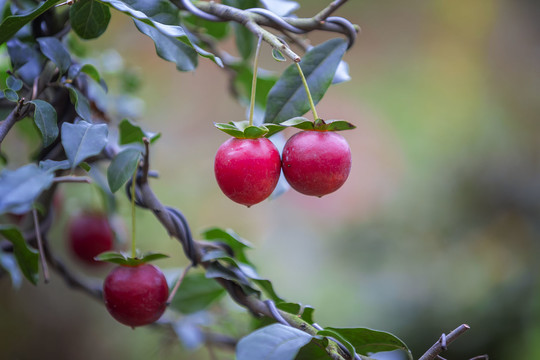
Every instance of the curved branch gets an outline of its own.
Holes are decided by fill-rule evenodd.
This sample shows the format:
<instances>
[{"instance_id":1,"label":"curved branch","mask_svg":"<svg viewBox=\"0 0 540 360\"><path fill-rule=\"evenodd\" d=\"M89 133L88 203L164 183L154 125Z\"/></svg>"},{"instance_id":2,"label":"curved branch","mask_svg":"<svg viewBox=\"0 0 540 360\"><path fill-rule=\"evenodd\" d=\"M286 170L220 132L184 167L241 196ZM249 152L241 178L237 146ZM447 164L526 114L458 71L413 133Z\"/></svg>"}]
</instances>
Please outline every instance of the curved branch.
<instances>
[{"instance_id":1,"label":"curved branch","mask_svg":"<svg viewBox=\"0 0 540 360\"><path fill-rule=\"evenodd\" d=\"M443 334L439 340L418 359L421 360L432 360L436 359L441 352L445 351L448 345L449 345L465 332L471 328L466 324L462 324L447 335Z\"/></svg>"}]
</instances>

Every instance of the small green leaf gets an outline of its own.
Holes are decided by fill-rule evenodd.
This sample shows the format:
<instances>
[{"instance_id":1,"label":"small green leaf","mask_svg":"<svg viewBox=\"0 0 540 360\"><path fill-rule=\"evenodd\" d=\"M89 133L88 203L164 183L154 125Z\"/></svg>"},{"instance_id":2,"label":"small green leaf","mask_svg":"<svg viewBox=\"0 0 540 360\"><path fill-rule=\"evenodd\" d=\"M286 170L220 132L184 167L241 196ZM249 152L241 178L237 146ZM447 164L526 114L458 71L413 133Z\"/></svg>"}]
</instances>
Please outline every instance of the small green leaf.
<instances>
[{"instance_id":1,"label":"small green leaf","mask_svg":"<svg viewBox=\"0 0 540 360\"><path fill-rule=\"evenodd\" d=\"M73 169L83 161L92 156L98 155L100 153L107 143L108 130L106 124L91 124L85 121L81 121L75 124L67 123L62 124L62 143L67 157Z\"/></svg>"},{"instance_id":2,"label":"small green leaf","mask_svg":"<svg viewBox=\"0 0 540 360\"><path fill-rule=\"evenodd\" d=\"M294 127L303 130L314 130L314 123L306 118L300 117L295 117L280 123L281 126L290 127Z\"/></svg>"},{"instance_id":3,"label":"small green leaf","mask_svg":"<svg viewBox=\"0 0 540 360\"><path fill-rule=\"evenodd\" d=\"M221 242L227 244L231 248L234 253L234 256L241 262L252 265L253 264L249 261L244 253L245 249L252 248L252 246L249 242L242 238L232 230L230 229L225 230L220 228L215 227L213 228L209 228L202 232L202 237L206 240Z\"/></svg>"},{"instance_id":4,"label":"small green leaf","mask_svg":"<svg viewBox=\"0 0 540 360\"><path fill-rule=\"evenodd\" d=\"M145 137L149 139L151 143L155 142L162 135L159 133L155 133L147 132L143 131L141 127L132 123L132 122L127 119L123 119L119 125L119 144L122 145L138 142L139 143L143 143L143 138Z\"/></svg>"},{"instance_id":5,"label":"small green leaf","mask_svg":"<svg viewBox=\"0 0 540 360\"><path fill-rule=\"evenodd\" d=\"M136 168L137 168L140 156L140 150L135 148L127 148L115 156L108 167L107 174L108 183L111 190L114 193L120 189L133 175Z\"/></svg>"},{"instance_id":6,"label":"small green leaf","mask_svg":"<svg viewBox=\"0 0 540 360\"><path fill-rule=\"evenodd\" d=\"M39 6L32 10L24 14L20 15L12 15L5 18L0 25L0 45L7 41L9 39L13 37L21 28L30 22L61 1L62 0L48 0L43 3Z\"/></svg>"},{"instance_id":7,"label":"small green leaf","mask_svg":"<svg viewBox=\"0 0 540 360\"><path fill-rule=\"evenodd\" d=\"M12 102L16 102L19 100L19 96L18 95L14 90L8 88L3 90L4 94L4 97L8 100Z\"/></svg>"},{"instance_id":8,"label":"small green leaf","mask_svg":"<svg viewBox=\"0 0 540 360\"><path fill-rule=\"evenodd\" d=\"M174 309L186 314L197 312L206 308L225 294L225 289L219 285L216 281L209 279L202 273L193 273L185 276L175 296L172 301L171 306Z\"/></svg>"},{"instance_id":9,"label":"small green leaf","mask_svg":"<svg viewBox=\"0 0 540 360\"><path fill-rule=\"evenodd\" d=\"M84 171L89 172L90 172L92 168L89 164L85 162L81 162L79 165L79 167L83 169Z\"/></svg>"},{"instance_id":10,"label":"small green leaf","mask_svg":"<svg viewBox=\"0 0 540 360\"><path fill-rule=\"evenodd\" d=\"M14 170L4 169L0 174L0 214L9 212L17 214L22 214L30 211L33 207L35 201L41 193L50 187L54 178L54 173L40 169L36 164L29 164Z\"/></svg>"},{"instance_id":11,"label":"small green leaf","mask_svg":"<svg viewBox=\"0 0 540 360\"><path fill-rule=\"evenodd\" d=\"M38 252L27 245L20 231L14 225L0 225L0 234L2 236L13 244L14 254L20 269L24 275L32 284L36 285L39 279L39 268L38 264L39 258Z\"/></svg>"},{"instance_id":12,"label":"small green leaf","mask_svg":"<svg viewBox=\"0 0 540 360\"><path fill-rule=\"evenodd\" d=\"M331 39L313 48L307 52L300 63L300 66L306 78L313 100L315 104L321 100L331 83L337 68L347 48L347 42L343 39ZM267 104L264 122L269 123L281 123L286 120L296 116L300 116L309 111L310 107L302 81L295 63L287 68L268 95Z\"/></svg>"},{"instance_id":13,"label":"small green leaf","mask_svg":"<svg viewBox=\"0 0 540 360\"><path fill-rule=\"evenodd\" d=\"M277 61L282 62L286 61L286 60L282 53L278 50L274 48L272 48L272 54L273 58Z\"/></svg>"},{"instance_id":14,"label":"small green leaf","mask_svg":"<svg viewBox=\"0 0 540 360\"><path fill-rule=\"evenodd\" d=\"M75 106L75 110L80 117L88 122L92 122L92 118L90 109L90 105L88 100L79 90L68 84L67 87L70 95L70 99L71 103Z\"/></svg>"},{"instance_id":15,"label":"small green leaf","mask_svg":"<svg viewBox=\"0 0 540 360\"><path fill-rule=\"evenodd\" d=\"M245 138L250 139L255 139L263 137L268 133L268 129L265 128L261 126L261 127L251 125L253 126L249 126L244 129L244 134Z\"/></svg>"},{"instance_id":16,"label":"small green leaf","mask_svg":"<svg viewBox=\"0 0 540 360\"><path fill-rule=\"evenodd\" d=\"M356 128L356 126L346 121L342 120L327 120L326 123L326 129L329 131L340 131L354 129Z\"/></svg>"},{"instance_id":17,"label":"small green leaf","mask_svg":"<svg viewBox=\"0 0 540 360\"><path fill-rule=\"evenodd\" d=\"M326 330L333 331L352 344L355 348L357 353L363 355L368 355L372 353L385 351L400 350L407 352L410 359L413 359L409 349L400 339L390 333L366 328L337 328L329 327L324 329Z\"/></svg>"},{"instance_id":18,"label":"small green leaf","mask_svg":"<svg viewBox=\"0 0 540 360\"><path fill-rule=\"evenodd\" d=\"M266 296L275 302L281 302L285 301L274 291L273 285L271 281L267 279L257 278L252 278L252 281L260 287L266 295Z\"/></svg>"},{"instance_id":19,"label":"small green leaf","mask_svg":"<svg viewBox=\"0 0 540 360\"><path fill-rule=\"evenodd\" d=\"M86 74L102 87L105 92L109 91L105 82L102 78L98 71L93 65L89 64L85 64L80 68L79 73L84 73Z\"/></svg>"},{"instance_id":20,"label":"small green leaf","mask_svg":"<svg viewBox=\"0 0 540 360\"><path fill-rule=\"evenodd\" d=\"M222 123L214 123L214 126L220 130L236 138L243 138L244 136L243 130L239 130L235 125Z\"/></svg>"},{"instance_id":21,"label":"small green leaf","mask_svg":"<svg viewBox=\"0 0 540 360\"><path fill-rule=\"evenodd\" d=\"M66 49L64 45L55 37L42 37L36 39L39 44L42 53L57 66L61 74L64 74L68 69L71 64L71 57L69 53Z\"/></svg>"},{"instance_id":22,"label":"small green leaf","mask_svg":"<svg viewBox=\"0 0 540 360\"><path fill-rule=\"evenodd\" d=\"M36 125L40 131L42 135L43 146L46 147L52 144L57 137L58 137L59 131L57 123L57 115L56 111L52 105L45 101L41 100L34 100L29 102L35 105L34 114L34 121Z\"/></svg>"},{"instance_id":23,"label":"small green leaf","mask_svg":"<svg viewBox=\"0 0 540 360\"><path fill-rule=\"evenodd\" d=\"M312 336L305 332L291 327L280 324L273 324L266 327L256 330L239 341L236 348L236 360L247 360L260 359L263 353L265 360L294 360L300 349L311 341Z\"/></svg>"},{"instance_id":24,"label":"small green leaf","mask_svg":"<svg viewBox=\"0 0 540 360\"><path fill-rule=\"evenodd\" d=\"M7 87L15 91L18 91L22 89L23 84L22 80L19 79L13 76L8 76L6 80L6 83Z\"/></svg>"},{"instance_id":25,"label":"small green leaf","mask_svg":"<svg viewBox=\"0 0 540 360\"><path fill-rule=\"evenodd\" d=\"M92 0L79 0L70 7L70 19L72 28L78 36L84 39L93 39L99 37L107 28L111 16L109 7L98 1Z\"/></svg>"},{"instance_id":26,"label":"small green leaf","mask_svg":"<svg viewBox=\"0 0 540 360\"><path fill-rule=\"evenodd\" d=\"M326 348L328 340L324 338L325 344L321 344L321 340L313 338L308 344L301 348L295 360L329 360L329 355L324 349ZM365 357L361 360L368 360L370 359Z\"/></svg>"}]
</instances>

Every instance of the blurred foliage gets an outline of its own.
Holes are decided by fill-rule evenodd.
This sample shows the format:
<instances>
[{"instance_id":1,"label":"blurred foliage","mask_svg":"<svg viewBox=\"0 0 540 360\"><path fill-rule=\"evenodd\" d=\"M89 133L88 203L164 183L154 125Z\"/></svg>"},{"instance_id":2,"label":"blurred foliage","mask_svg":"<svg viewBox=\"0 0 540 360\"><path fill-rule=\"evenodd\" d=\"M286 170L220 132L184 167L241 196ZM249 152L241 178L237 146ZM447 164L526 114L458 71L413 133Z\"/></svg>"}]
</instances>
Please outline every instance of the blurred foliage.
<instances>
[{"instance_id":1,"label":"blurred foliage","mask_svg":"<svg viewBox=\"0 0 540 360\"><path fill-rule=\"evenodd\" d=\"M540 78L540 3L533 0L481 0L473 2L397 0L380 2L350 2L338 12L362 26L363 32L354 48L345 55L353 81L332 88L317 108L322 118L346 119L359 127L347 136L353 151L353 171L347 184L340 191L322 199L307 199L290 192L248 210L236 205L220 194L212 175L212 158L223 137L211 124L244 118L244 111L227 93L227 76L211 62L203 59L195 74L179 74L173 65L156 58L151 41L136 33L126 19L115 12L104 38L82 44L93 57L112 45L124 60L109 51L98 57L104 66L114 67L121 60L134 69L118 78L118 87L136 90L147 106L131 98L117 112L143 114L139 119L144 129L164 133L153 154L153 168L160 171L161 180L152 180L158 196L183 210L195 230L212 225L232 228L257 245L250 253L262 276L272 279L277 292L285 299L307 303L318 309L314 319L322 325L374 327L399 335L418 357L442 334L465 322L473 329L451 346L444 358L463 359L486 353L495 358L540 358L540 301L538 260L540 233L540 125L538 121ZM36 357L62 359L128 358L133 359L211 358L207 350L181 351L175 334L145 329L132 330L115 323L98 303L65 287L60 278L54 276L50 285L12 290L9 276L0 277L0 358L32 359ZM149 213L138 212L138 229L141 248L172 254L162 265L174 267L186 265L177 244L172 241ZM217 314L229 313L214 326L242 336L250 326L237 307L227 302L215 306ZM97 202L96 194L80 193L76 185L63 185L68 213ZM328 1L301 1L300 15L311 15ZM64 217L54 226L54 245L63 248ZM36 149L26 149L13 137L7 137L5 146L16 150L16 157ZM17 128L18 135L36 137L36 131L24 120ZM265 48L268 68L286 67L273 61L269 49ZM128 219L128 202L120 202L120 212ZM232 354L216 350L220 359L232 358ZM103 277L104 273L84 270L91 277ZM74 39L73 47L81 48L82 40ZM109 84L115 84L100 67Z\"/></svg>"}]
</instances>

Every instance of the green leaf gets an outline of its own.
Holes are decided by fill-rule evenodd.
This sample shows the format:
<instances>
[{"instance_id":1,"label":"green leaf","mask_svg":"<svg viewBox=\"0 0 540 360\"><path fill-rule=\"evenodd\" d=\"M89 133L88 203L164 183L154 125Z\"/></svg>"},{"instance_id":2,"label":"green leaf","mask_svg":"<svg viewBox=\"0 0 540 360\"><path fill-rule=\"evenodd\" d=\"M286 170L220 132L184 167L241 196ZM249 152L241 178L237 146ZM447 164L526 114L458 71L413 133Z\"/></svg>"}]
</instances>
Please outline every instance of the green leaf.
<instances>
[{"instance_id":1,"label":"green leaf","mask_svg":"<svg viewBox=\"0 0 540 360\"><path fill-rule=\"evenodd\" d=\"M246 276L238 267L232 266L228 268L218 262L212 262L206 269L205 276L210 279L219 278L227 279L236 283L241 286L243 290L247 295L251 295L260 296L260 291L252 287L249 280Z\"/></svg>"},{"instance_id":2,"label":"green leaf","mask_svg":"<svg viewBox=\"0 0 540 360\"><path fill-rule=\"evenodd\" d=\"M252 246L249 242L242 238L232 230L230 229L225 230L220 228L215 227L204 230L201 234L205 240L221 242L227 244L231 248L234 253L235 258L242 262L247 264L252 265L244 253L245 249L252 248Z\"/></svg>"},{"instance_id":3,"label":"green leaf","mask_svg":"<svg viewBox=\"0 0 540 360\"><path fill-rule=\"evenodd\" d=\"M263 353L265 360L294 360L300 349L311 341L312 336L300 330L280 324L273 324L255 331L240 340L237 345L236 352L236 360L247 360L260 359Z\"/></svg>"},{"instance_id":4,"label":"green leaf","mask_svg":"<svg viewBox=\"0 0 540 360\"><path fill-rule=\"evenodd\" d=\"M274 48L272 48L272 54L273 58L277 61L282 62L286 61L286 60L282 53L278 50Z\"/></svg>"},{"instance_id":5,"label":"green leaf","mask_svg":"<svg viewBox=\"0 0 540 360\"><path fill-rule=\"evenodd\" d=\"M92 0L79 0L70 6L70 17L71 25L76 34L83 39L93 39L99 37L107 29L111 16L109 7L98 1Z\"/></svg>"},{"instance_id":6,"label":"green leaf","mask_svg":"<svg viewBox=\"0 0 540 360\"><path fill-rule=\"evenodd\" d=\"M100 261L108 262L120 265L127 266L137 266L148 262L166 258L170 256L163 254L150 252L143 255L139 255L135 258L133 258L124 253L119 252L109 251L100 254L93 259Z\"/></svg>"},{"instance_id":7,"label":"green leaf","mask_svg":"<svg viewBox=\"0 0 540 360\"><path fill-rule=\"evenodd\" d=\"M254 50L256 45L256 41L254 35L244 25L237 23L232 24L235 34L235 40L238 51L241 57L245 60L249 59Z\"/></svg>"},{"instance_id":8,"label":"green leaf","mask_svg":"<svg viewBox=\"0 0 540 360\"><path fill-rule=\"evenodd\" d=\"M191 41L182 27L164 24L151 19L146 14L141 11L137 10L123 2L118 0L101 0L111 6L136 20L136 25L141 22L155 29L164 36L169 38L168 40L164 40L160 35L155 37L159 39L160 47L166 47L172 45L179 47L171 40L177 40L192 48L200 55L210 59L215 62L218 66L223 67L223 64L221 60L213 54L208 52L191 42ZM163 53L173 54L179 49L168 50L163 48ZM155 34L154 32L147 31L150 33ZM156 48L159 46L156 43ZM177 68L179 65L177 62ZM146 33L146 35L151 36Z\"/></svg>"},{"instance_id":9,"label":"green leaf","mask_svg":"<svg viewBox=\"0 0 540 360\"><path fill-rule=\"evenodd\" d=\"M300 116L309 111L310 107L302 81L295 63L287 68L268 95L267 104L264 123L280 123L296 116ZM313 48L307 52L300 63L300 66L306 78L314 102L317 103L321 100L331 83L337 68L347 48L347 42L343 39L332 39Z\"/></svg>"},{"instance_id":10,"label":"green leaf","mask_svg":"<svg viewBox=\"0 0 540 360\"><path fill-rule=\"evenodd\" d=\"M346 121L340 120L326 120L326 129L329 131L340 131L354 129L356 128L356 126Z\"/></svg>"},{"instance_id":11,"label":"green leaf","mask_svg":"<svg viewBox=\"0 0 540 360\"><path fill-rule=\"evenodd\" d=\"M281 302L285 301L275 292L272 282L270 280L261 278L252 278L252 281L260 287L269 299L273 300L275 302Z\"/></svg>"},{"instance_id":12,"label":"green leaf","mask_svg":"<svg viewBox=\"0 0 540 360\"><path fill-rule=\"evenodd\" d=\"M223 123L214 123L215 127L231 136L241 139L256 139L264 137L269 137L274 134L284 129L284 127L280 125L276 124L264 124L259 126L249 125L249 123L246 119L246 121Z\"/></svg>"},{"instance_id":13,"label":"green leaf","mask_svg":"<svg viewBox=\"0 0 540 360\"><path fill-rule=\"evenodd\" d=\"M192 46L187 45L183 42L176 39L176 38L165 35L156 28L142 22L138 20L134 19L135 24L139 31L148 36L154 41L157 55L166 60L175 63L178 70L183 71L192 71L197 67L198 61L197 53Z\"/></svg>"},{"instance_id":14,"label":"green leaf","mask_svg":"<svg viewBox=\"0 0 540 360\"><path fill-rule=\"evenodd\" d=\"M133 148L127 148L115 156L108 167L107 174L108 183L111 190L114 193L120 189L133 175L136 168L137 168L141 152L139 149Z\"/></svg>"},{"instance_id":15,"label":"green leaf","mask_svg":"<svg viewBox=\"0 0 540 360\"><path fill-rule=\"evenodd\" d=\"M411 360L412 360L412 356L407 346L398 338L390 333L366 328L337 328L329 327L324 329L340 334L338 335L350 342L355 348L357 353L363 355L368 355L371 353L396 350L402 350L407 352Z\"/></svg>"},{"instance_id":16,"label":"green leaf","mask_svg":"<svg viewBox=\"0 0 540 360\"><path fill-rule=\"evenodd\" d=\"M313 122L303 117L295 117L280 123L281 126L292 127L294 127L303 130L314 130L314 126Z\"/></svg>"},{"instance_id":17,"label":"green leaf","mask_svg":"<svg viewBox=\"0 0 540 360\"><path fill-rule=\"evenodd\" d=\"M234 85L237 90L241 101L247 105L249 105L253 75L253 71L252 67L244 62L233 64L229 66L236 71L236 76L234 81ZM266 104L268 94L278 79L275 74L261 68L259 68L257 74L257 78L255 102L256 107L264 111Z\"/></svg>"},{"instance_id":18,"label":"green leaf","mask_svg":"<svg viewBox=\"0 0 540 360\"><path fill-rule=\"evenodd\" d=\"M41 100L34 100L29 102L35 105L34 114L34 121L36 125L40 131L42 135L43 146L46 147L52 144L57 137L58 137L59 131L57 123L57 115L56 111L52 105L45 101Z\"/></svg>"},{"instance_id":19,"label":"green leaf","mask_svg":"<svg viewBox=\"0 0 540 360\"><path fill-rule=\"evenodd\" d=\"M69 53L66 49L64 45L55 37L43 37L36 39L39 44L42 53L57 66L61 74L64 74L68 69L71 64L71 57ZM78 2L73 5L74 6L80 2Z\"/></svg>"},{"instance_id":20,"label":"green leaf","mask_svg":"<svg viewBox=\"0 0 540 360\"><path fill-rule=\"evenodd\" d=\"M8 76L6 80L6 83L7 87L15 91L18 91L22 89L23 84L22 80L19 79L13 76Z\"/></svg>"},{"instance_id":21,"label":"green leaf","mask_svg":"<svg viewBox=\"0 0 540 360\"><path fill-rule=\"evenodd\" d=\"M54 174L39 168L34 164L29 164L14 170L4 169L0 174L0 214L8 212L18 214L22 214L30 211L33 207L34 202L40 194L51 186L54 178Z\"/></svg>"},{"instance_id":22,"label":"green leaf","mask_svg":"<svg viewBox=\"0 0 540 360\"><path fill-rule=\"evenodd\" d=\"M92 156L98 155L100 153L107 143L108 130L106 124L91 124L85 121L81 121L75 124L67 123L62 124L62 143L67 157L73 169L83 161Z\"/></svg>"},{"instance_id":23,"label":"green leaf","mask_svg":"<svg viewBox=\"0 0 540 360\"><path fill-rule=\"evenodd\" d=\"M142 12L151 19L164 24L173 25L177 25L179 21L179 9L173 5L170 1L164 0L155 0L151 1L145 0L123 0L123 2L127 4L134 9Z\"/></svg>"},{"instance_id":24,"label":"green leaf","mask_svg":"<svg viewBox=\"0 0 540 360\"><path fill-rule=\"evenodd\" d=\"M76 112L82 119L92 123L92 118L90 109L90 105L88 100L79 90L68 84L67 86L70 96L70 100L75 107Z\"/></svg>"},{"instance_id":25,"label":"green leaf","mask_svg":"<svg viewBox=\"0 0 540 360\"><path fill-rule=\"evenodd\" d=\"M295 360L328 360L329 356L327 352L323 349L326 347L320 344L321 340L313 339L300 350ZM327 341L329 340L324 339Z\"/></svg>"},{"instance_id":26,"label":"green leaf","mask_svg":"<svg viewBox=\"0 0 540 360\"><path fill-rule=\"evenodd\" d=\"M14 225L0 225L0 234L2 236L13 244L14 254L20 269L26 278L32 283L36 285L39 279L39 263L38 265L39 257L38 252L27 245L20 231Z\"/></svg>"},{"instance_id":27,"label":"green leaf","mask_svg":"<svg viewBox=\"0 0 540 360\"><path fill-rule=\"evenodd\" d=\"M317 335L319 335L333 338L333 339L337 340L346 347L350 354L354 356L355 353L356 355L356 350L353 345L340 334L339 333L334 331L327 328L328 329L324 329L317 332Z\"/></svg>"},{"instance_id":28,"label":"green leaf","mask_svg":"<svg viewBox=\"0 0 540 360\"><path fill-rule=\"evenodd\" d=\"M171 306L174 309L186 314L193 313L204 309L224 295L226 291L216 281L209 279L202 273L188 273L183 279L175 296L172 301Z\"/></svg>"},{"instance_id":29,"label":"green leaf","mask_svg":"<svg viewBox=\"0 0 540 360\"><path fill-rule=\"evenodd\" d=\"M228 22L214 22L202 19L188 12L186 15L182 17L182 22L197 28L198 31L203 32L208 35L218 40L222 40L228 35L230 27Z\"/></svg>"},{"instance_id":30,"label":"green leaf","mask_svg":"<svg viewBox=\"0 0 540 360\"><path fill-rule=\"evenodd\" d=\"M4 96L6 99L12 102L16 102L19 100L19 96L18 95L14 90L8 88L3 90Z\"/></svg>"},{"instance_id":31,"label":"green leaf","mask_svg":"<svg viewBox=\"0 0 540 360\"><path fill-rule=\"evenodd\" d=\"M84 64L79 70L77 74L81 73L85 73L86 74L98 84L102 87L105 92L109 91L105 82L102 78L98 71L93 65L89 64Z\"/></svg>"},{"instance_id":32,"label":"green leaf","mask_svg":"<svg viewBox=\"0 0 540 360\"><path fill-rule=\"evenodd\" d=\"M340 131L354 129L356 128L356 126L348 122L341 120L331 120L325 121L321 119L314 120L314 122L302 117L296 117L280 123L281 126L288 127L292 127L297 128L302 130L333 131Z\"/></svg>"},{"instance_id":33,"label":"green leaf","mask_svg":"<svg viewBox=\"0 0 540 360\"><path fill-rule=\"evenodd\" d=\"M62 0L49 0L32 10L27 13L20 15L14 15L6 17L0 25L0 45L7 41L9 39L13 37L22 27L30 22L61 1Z\"/></svg>"},{"instance_id":34,"label":"green leaf","mask_svg":"<svg viewBox=\"0 0 540 360\"><path fill-rule=\"evenodd\" d=\"M79 165L80 168L87 172L90 172L92 168L89 164L85 162L81 162Z\"/></svg>"},{"instance_id":35,"label":"green leaf","mask_svg":"<svg viewBox=\"0 0 540 360\"><path fill-rule=\"evenodd\" d=\"M119 125L119 144L122 145L138 142L139 143L143 143L143 138L145 137L149 139L151 143L155 142L162 135L159 133L155 133L147 132L143 131L141 127L132 123L132 122L127 119L123 119Z\"/></svg>"}]
</instances>

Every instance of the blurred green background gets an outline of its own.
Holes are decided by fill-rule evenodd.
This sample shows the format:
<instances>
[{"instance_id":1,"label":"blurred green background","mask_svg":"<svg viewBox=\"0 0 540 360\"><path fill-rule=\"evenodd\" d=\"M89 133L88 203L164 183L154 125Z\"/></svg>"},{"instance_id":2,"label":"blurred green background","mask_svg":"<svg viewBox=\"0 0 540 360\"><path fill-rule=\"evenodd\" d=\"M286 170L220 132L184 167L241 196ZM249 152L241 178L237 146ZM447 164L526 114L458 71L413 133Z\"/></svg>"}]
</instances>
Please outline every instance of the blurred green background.
<instances>
[{"instance_id":1,"label":"blurred green background","mask_svg":"<svg viewBox=\"0 0 540 360\"><path fill-rule=\"evenodd\" d=\"M248 209L227 199L215 184L212 158L226 136L214 128L212 123L242 120L246 111L227 92L227 75L213 63L203 58L195 73L178 73L173 65L156 57L152 42L138 31L125 16L113 11L112 23L102 39L85 43L93 56L102 56L106 49L113 48L143 79L138 95L144 102L143 116L136 120L146 129L163 133L152 150L152 168L159 171L161 179L152 181L155 191L165 204L181 208L195 233L209 226L229 227L256 245L250 256L262 275L272 280L282 298L316 307L315 320L323 326L368 327L392 332L406 342L418 358L439 336L466 322L472 329L455 343L444 356L449 359L464 359L487 353L493 359L540 358L540 298L538 257L540 244L540 4L537 0L418 1L381 1L351 1L336 13L363 27L357 43L345 56L353 81L331 87L317 108L321 117L350 120L359 128L344 133L352 148L353 168L348 182L339 191L321 199L304 197L292 191ZM183 351L174 334L149 327L132 330L112 320L102 305L65 285L54 273L51 284L34 287L26 283L15 292L8 276L0 278L0 358L7 359L150 359L209 359L207 349ZM179 243L169 239L150 212L137 212L139 248L172 254L171 258L158 264L165 269L186 266ZM246 332L249 316L226 300L215 311L230 313L213 319L217 326L241 337ZM66 212L75 212L96 198L86 186L64 186ZM51 241L65 259L65 213L56 223ZM328 1L301 1L300 16L310 16L326 5ZM261 66L283 72L285 66L274 62L266 45ZM104 277L108 269L94 272L66 261L90 278ZM123 199L120 210L129 229L129 205ZM16 134L8 135L5 150L18 145ZM311 34L314 45L328 38L328 34ZM219 358L233 358L229 352L219 352Z\"/></svg>"}]
</instances>

